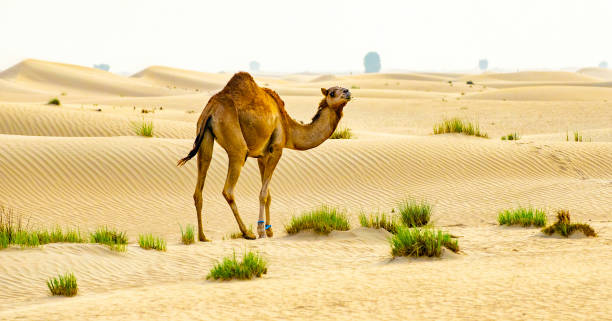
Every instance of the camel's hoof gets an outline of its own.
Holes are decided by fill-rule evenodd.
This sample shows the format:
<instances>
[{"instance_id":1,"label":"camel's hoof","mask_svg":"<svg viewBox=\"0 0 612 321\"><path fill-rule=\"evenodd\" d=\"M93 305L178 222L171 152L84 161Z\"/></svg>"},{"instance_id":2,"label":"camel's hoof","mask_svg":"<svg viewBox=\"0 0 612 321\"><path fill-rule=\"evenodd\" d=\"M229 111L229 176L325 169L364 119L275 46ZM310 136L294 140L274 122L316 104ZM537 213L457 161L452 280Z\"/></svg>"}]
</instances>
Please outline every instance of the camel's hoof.
<instances>
[{"instance_id":1,"label":"camel's hoof","mask_svg":"<svg viewBox=\"0 0 612 321\"><path fill-rule=\"evenodd\" d=\"M243 237L248 240L252 240L256 239L255 235L251 232L246 232L248 233L243 233Z\"/></svg>"},{"instance_id":2,"label":"camel's hoof","mask_svg":"<svg viewBox=\"0 0 612 321\"><path fill-rule=\"evenodd\" d=\"M209 240L203 235L202 235L198 237L199 241L202 242L211 242L211 240Z\"/></svg>"},{"instance_id":3,"label":"camel's hoof","mask_svg":"<svg viewBox=\"0 0 612 321\"><path fill-rule=\"evenodd\" d=\"M266 231L267 238L268 237L273 237L273 232L271 227L269 227Z\"/></svg>"}]
</instances>

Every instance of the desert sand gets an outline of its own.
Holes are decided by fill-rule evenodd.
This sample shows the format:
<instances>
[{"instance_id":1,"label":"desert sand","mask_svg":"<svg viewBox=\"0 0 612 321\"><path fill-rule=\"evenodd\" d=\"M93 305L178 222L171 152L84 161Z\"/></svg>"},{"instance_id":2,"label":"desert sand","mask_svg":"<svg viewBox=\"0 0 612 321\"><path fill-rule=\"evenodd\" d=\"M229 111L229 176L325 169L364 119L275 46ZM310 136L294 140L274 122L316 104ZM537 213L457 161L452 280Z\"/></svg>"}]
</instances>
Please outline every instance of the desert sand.
<instances>
[{"instance_id":1,"label":"desert sand","mask_svg":"<svg viewBox=\"0 0 612 321\"><path fill-rule=\"evenodd\" d=\"M126 231L130 239L127 253L115 253L97 244L51 244L31 249L10 248L0 251L0 320L195 320L283 320L497 319L516 320L612 319L612 71L588 67L577 72L537 72L465 74L420 73L345 75L307 74L285 75L254 75L258 84L275 90L281 95L291 116L308 123L321 99L320 87L342 86L351 89L355 99L346 106L340 126L352 128L355 140L329 140L310 151L285 150L271 183L273 239L222 240L238 227L221 193L227 169L227 155L217 144L204 190L204 232L213 242L181 245L179 226L196 222L192 196L196 177L195 161L177 169L176 162L192 148L197 119L208 99L230 79L231 73L205 73L154 65L128 78L87 67L28 59L0 73L0 204L27 218L37 227L68 226L90 231L103 224ZM445 252L440 259L391 259L387 231L360 228L357 217L360 212L389 211L408 197L432 202L434 225L459 237L460 253ZM547 209L551 222L555 209L568 209L575 220L590 223L600 235L595 238L546 237L537 229L498 227L497 211L521 205ZM353 230L323 236L307 233L289 236L282 229L292 216L326 203L348 212ZM210 269L221 257L253 248L270 261L269 274L252 281L211 282L204 279ZM249 158L238 182L235 196L245 224L256 226L260 180L256 160ZM490 139L454 134L432 135L433 124L454 116L477 121ZM49 277L72 270L79 280L79 295L71 298L49 296L45 282ZM168 242L168 252L145 251L137 246L138 233L161 234ZM154 120L154 138L136 136L132 122L144 119ZM577 130L589 141L579 143L565 140ZM499 137L516 131L522 135L519 141L501 141ZM61 99L61 106L46 105L49 98Z\"/></svg>"}]
</instances>

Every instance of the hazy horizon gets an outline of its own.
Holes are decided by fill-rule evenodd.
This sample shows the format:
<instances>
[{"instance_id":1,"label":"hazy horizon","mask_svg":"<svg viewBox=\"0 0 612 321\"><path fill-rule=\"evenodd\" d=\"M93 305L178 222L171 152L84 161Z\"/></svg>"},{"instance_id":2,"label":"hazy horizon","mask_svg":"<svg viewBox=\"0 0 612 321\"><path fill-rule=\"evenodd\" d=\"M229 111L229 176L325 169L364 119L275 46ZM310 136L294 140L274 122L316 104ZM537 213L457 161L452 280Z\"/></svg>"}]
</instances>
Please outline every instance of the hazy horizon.
<instances>
[{"instance_id":1,"label":"hazy horizon","mask_svg":"<svg viewBox=\"0 0 612 321\"><path fill-rule=\"evenodd\" d=\"M113 72L133 73L152 65L162 65L209 72L247 70L250 60L259 61L262 72L363 72L363 56L371 50L380 53L383 71L413 70L418 71L476 71L478 59L488 58L490 70L566 69L596 66L602 61L612 61L612 43L605 40L612 23L608 16L612 9L612 1L537 1L462 1L400 2L381 1L377 3L352 1L293 3L278 1L207 3L191 1L168 2L146 1L109 1L83 2L70 0L54 2L4 1L0 3L0 28L4 44L0 62L1 71L27 58L31 58L89 66L101 63L109 64Z\"/></svg>"}]
</instances>

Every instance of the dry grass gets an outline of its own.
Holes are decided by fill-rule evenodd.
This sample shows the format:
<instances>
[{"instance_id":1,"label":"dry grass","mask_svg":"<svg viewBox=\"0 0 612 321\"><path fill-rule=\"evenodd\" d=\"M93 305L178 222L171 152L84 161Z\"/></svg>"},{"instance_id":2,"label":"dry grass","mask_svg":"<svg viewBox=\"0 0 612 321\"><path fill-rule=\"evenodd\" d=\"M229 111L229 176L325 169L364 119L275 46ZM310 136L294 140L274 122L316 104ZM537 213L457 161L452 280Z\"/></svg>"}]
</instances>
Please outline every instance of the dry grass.
<instances>
[{"instance_id":1,"label":"dry grass","mask_svg":"<svg viewBox=\"0 0 612 321\"><path fill-rule=\"evenodd\" d=\"M542 229L542 232L548 235L552 235L557 233L565 237L568 237L577 231L581 231L585 236L590 237L595 237L598 235L591 226L587 224L583 223L571 223L569 211L565 210L558 210L557 213L557 222L547 227Z\"/></svg>"}]
</instances>

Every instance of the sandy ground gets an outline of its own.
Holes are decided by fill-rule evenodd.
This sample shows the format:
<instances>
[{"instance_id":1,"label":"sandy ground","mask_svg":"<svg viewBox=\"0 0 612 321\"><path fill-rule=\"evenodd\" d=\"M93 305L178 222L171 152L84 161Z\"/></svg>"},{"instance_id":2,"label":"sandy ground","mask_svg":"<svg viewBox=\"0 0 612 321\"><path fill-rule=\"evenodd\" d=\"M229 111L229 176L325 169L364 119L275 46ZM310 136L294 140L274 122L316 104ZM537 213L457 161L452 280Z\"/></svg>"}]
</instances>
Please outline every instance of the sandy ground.
<instances>
[{"instance_id":1,"label":"sandy ground","mask_svg":"<svg viewBox=\"0 0 612 321\"><path fill-rule=\"evenodd\" d=\"M0 320L92 320L179 319L228 320L307 319L314 320L383 319L543 319L547 320L612 319L612 126L612 71L589 67L576 72L527 72L471 75L422 73L358 75L255 75L259 84L276 90L286 102L288 112L296 119L309 122L321 97L319 88L338 85L350 88L356 98L347 105L341 125L352 128L357 139L328 141L317 148L302 152L286 150L271 183L274 238L252 241L222 239L238 228L221 192L228 164L224 151L216 145L204 192L205 233L213 242L186 246L179 243L179 225L196 223L192 197L196 177L194 161L179 169L174 163L188 152L193 142L197 117L208 99L232 76L153 66L128 78L85 67L29 59L0 73L0 205L11 208L37 226L77 226L86 232L104 224L127 231L130 241L127 253L115 253L95 244L52 244L34 249L9 248L0 252ZM360 211L389 211L408 196L432 202L434 224L460 237L461 254L445 252L440 259L391 259L386 231L357 228ZM505 228L496 226L497 211L521 205L546 208L552 221L555 209L568 209L575 220L589 222L599 234L598 238L570 238L544 237L537 229ZM290 216L325 203L347 210L354 229L324 237L306 233L288 237L282 228ZM269 274L255 281L211 282L204 278L217 259L247 249L259 250L270 262ZM260 179L255 159L247 161L235 194L244 221L256 225ZM455 116L478 121L490 139L451 135L431 135L433 123ZM81 291L75 298L49 297L44 281L64 271L74 271ZM139 233L152 232L168 239L167 253L141 250L136 242ZM144 118L155 121L155 138L135 136L132 123ZM502 142L500 136L517 131L523 136L520 141ZM589 142L565 142L577 129ZM53 96L61 100L62 106L45 105Z\"/></svg>"}]
</instances>

